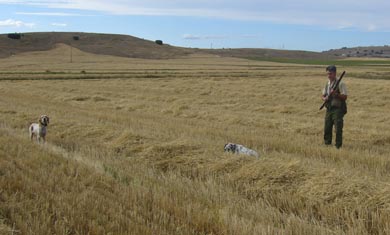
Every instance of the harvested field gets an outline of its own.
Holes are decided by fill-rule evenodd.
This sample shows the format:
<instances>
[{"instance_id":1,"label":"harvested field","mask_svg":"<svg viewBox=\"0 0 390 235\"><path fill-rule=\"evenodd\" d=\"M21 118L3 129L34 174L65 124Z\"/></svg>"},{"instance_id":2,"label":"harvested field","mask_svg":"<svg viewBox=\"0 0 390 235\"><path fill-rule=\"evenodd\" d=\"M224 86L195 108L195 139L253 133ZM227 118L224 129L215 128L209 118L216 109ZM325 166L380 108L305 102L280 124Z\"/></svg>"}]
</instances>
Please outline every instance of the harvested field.
<instances>
[{"instance_id":1,"label":"harvested field","mask_svg":"<svg viewBox=\"0 0 390 235\"><path fill-rule=\"evenodd\" d=\"M0 233L5 234L251 234L388 234L390 230L390 106L390 81L381 78L390 72L387 66L340 67L339 71L346 70L345 81L349 89L348 112L345 118L344 147L340 150L323 146L322 138L324 111L317 111L321 103L320 92L327 79L323 66L275 63L218 57L206 54L169 60L145 60L93 55L74 49L72 64L68 58L69 46L60 45L52 51L24 53L0 61ZM27 129L30 122L35 122L42 113L50 116L46 145L40 145L29 140ZM239 143L259 151L260 159L223 153L223 147L226 142ZM364 74L377 74L366 80Z\"/></svg>"}]
</instances>

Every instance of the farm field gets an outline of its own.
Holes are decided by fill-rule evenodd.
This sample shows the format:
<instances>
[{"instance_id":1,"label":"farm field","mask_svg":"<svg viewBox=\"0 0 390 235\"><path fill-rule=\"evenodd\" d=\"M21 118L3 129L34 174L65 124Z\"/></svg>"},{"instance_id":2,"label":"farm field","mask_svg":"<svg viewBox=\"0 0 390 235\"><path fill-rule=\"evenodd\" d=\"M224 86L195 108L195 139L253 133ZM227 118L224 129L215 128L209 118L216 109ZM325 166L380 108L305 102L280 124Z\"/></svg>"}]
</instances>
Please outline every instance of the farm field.
<instances>
[{"instance_id":1,"label":"farm field","mask_svg":"<svg viewBox=\"0 0 390 235\"><path fill-rule=\"evenodd\" d=\"M321 90L327 80L325 66L257 61L198 54L177 59L155 60L135 59L89 54L73 48L69 58L69 45L59 45L55 50L24 53L0 60L0 234L390 234L390 69L387 64L366 64L338 66L338 73L347 70L344 80L349 89L348 113L345 117L343 149L325 147L322 142L324 110L319 111ZM28 135L28 125L46 113L50 118L46 144L31 142ZM259 152L260 158L223 153L223 146L228 142L240 143Z\"/></svg>"}]
</instances>

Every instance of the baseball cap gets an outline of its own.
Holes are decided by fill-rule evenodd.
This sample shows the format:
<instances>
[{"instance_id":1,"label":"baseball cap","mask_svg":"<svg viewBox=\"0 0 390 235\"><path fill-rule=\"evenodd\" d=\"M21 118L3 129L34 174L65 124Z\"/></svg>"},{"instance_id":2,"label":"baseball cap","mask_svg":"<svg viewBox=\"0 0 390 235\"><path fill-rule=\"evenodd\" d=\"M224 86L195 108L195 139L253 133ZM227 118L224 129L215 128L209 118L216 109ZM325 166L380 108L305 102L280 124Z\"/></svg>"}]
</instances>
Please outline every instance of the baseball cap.
<instances>
[{"instance_id":1,"label":"baseball cap","mask_svg":"<svg viewBox=\"0 0 390 235\"><path fill-rule=\"evenodd\" d=\"M335 65L329 65L326 69L326 71L332 72L336 72L337 69Z\"/></svg>"}]
</instances>

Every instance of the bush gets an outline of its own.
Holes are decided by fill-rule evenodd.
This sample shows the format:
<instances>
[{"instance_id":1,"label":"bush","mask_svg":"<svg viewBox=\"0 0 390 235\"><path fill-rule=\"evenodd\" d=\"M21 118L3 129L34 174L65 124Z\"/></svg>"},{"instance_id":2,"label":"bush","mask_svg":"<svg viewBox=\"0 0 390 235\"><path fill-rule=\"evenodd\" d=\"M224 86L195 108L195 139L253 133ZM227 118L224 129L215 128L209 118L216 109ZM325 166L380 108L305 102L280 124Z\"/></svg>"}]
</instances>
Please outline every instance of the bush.
<instances>
[{"instance_id":1,"label":"bush","mask_svg":"<svg viewBox=\"0 0 390 235\"><path fill-rule=\"evenodd\" d=\"M159 45L163 45L163 41L161 40L156 40L155 43Z\"/></svg>"},{"instance_id":2,"label":"bush","mask_svg":"<svg viewBox=\"0 0 390 235\"><path fill-rule=\"evenodd\" d=\"M18 39L21 39L22 35L18 33L10 33L9 35L8 33L8 38L20 40Z\"/></svg>"}]
</instances>

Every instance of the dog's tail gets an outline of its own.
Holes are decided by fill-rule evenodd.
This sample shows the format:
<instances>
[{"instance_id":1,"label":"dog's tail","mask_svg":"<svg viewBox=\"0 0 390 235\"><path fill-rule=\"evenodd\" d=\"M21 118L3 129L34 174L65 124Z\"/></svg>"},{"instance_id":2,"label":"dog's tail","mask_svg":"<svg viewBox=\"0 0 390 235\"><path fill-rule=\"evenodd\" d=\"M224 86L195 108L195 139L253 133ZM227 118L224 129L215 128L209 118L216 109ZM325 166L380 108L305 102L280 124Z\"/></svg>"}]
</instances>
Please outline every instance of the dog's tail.
<instances>
[{"instance_id":1,"label":"dog's tail","mask_svg":"<svg viewBox=\"0 0 390 235\"><path fill-rule=\"evenodd\" d=\"M29 122L28 125L27 130L28 128L30 135L33 131L33 127L34 128L32 124L33 124L33 122Z\"/></svg>"}]
</instances>

